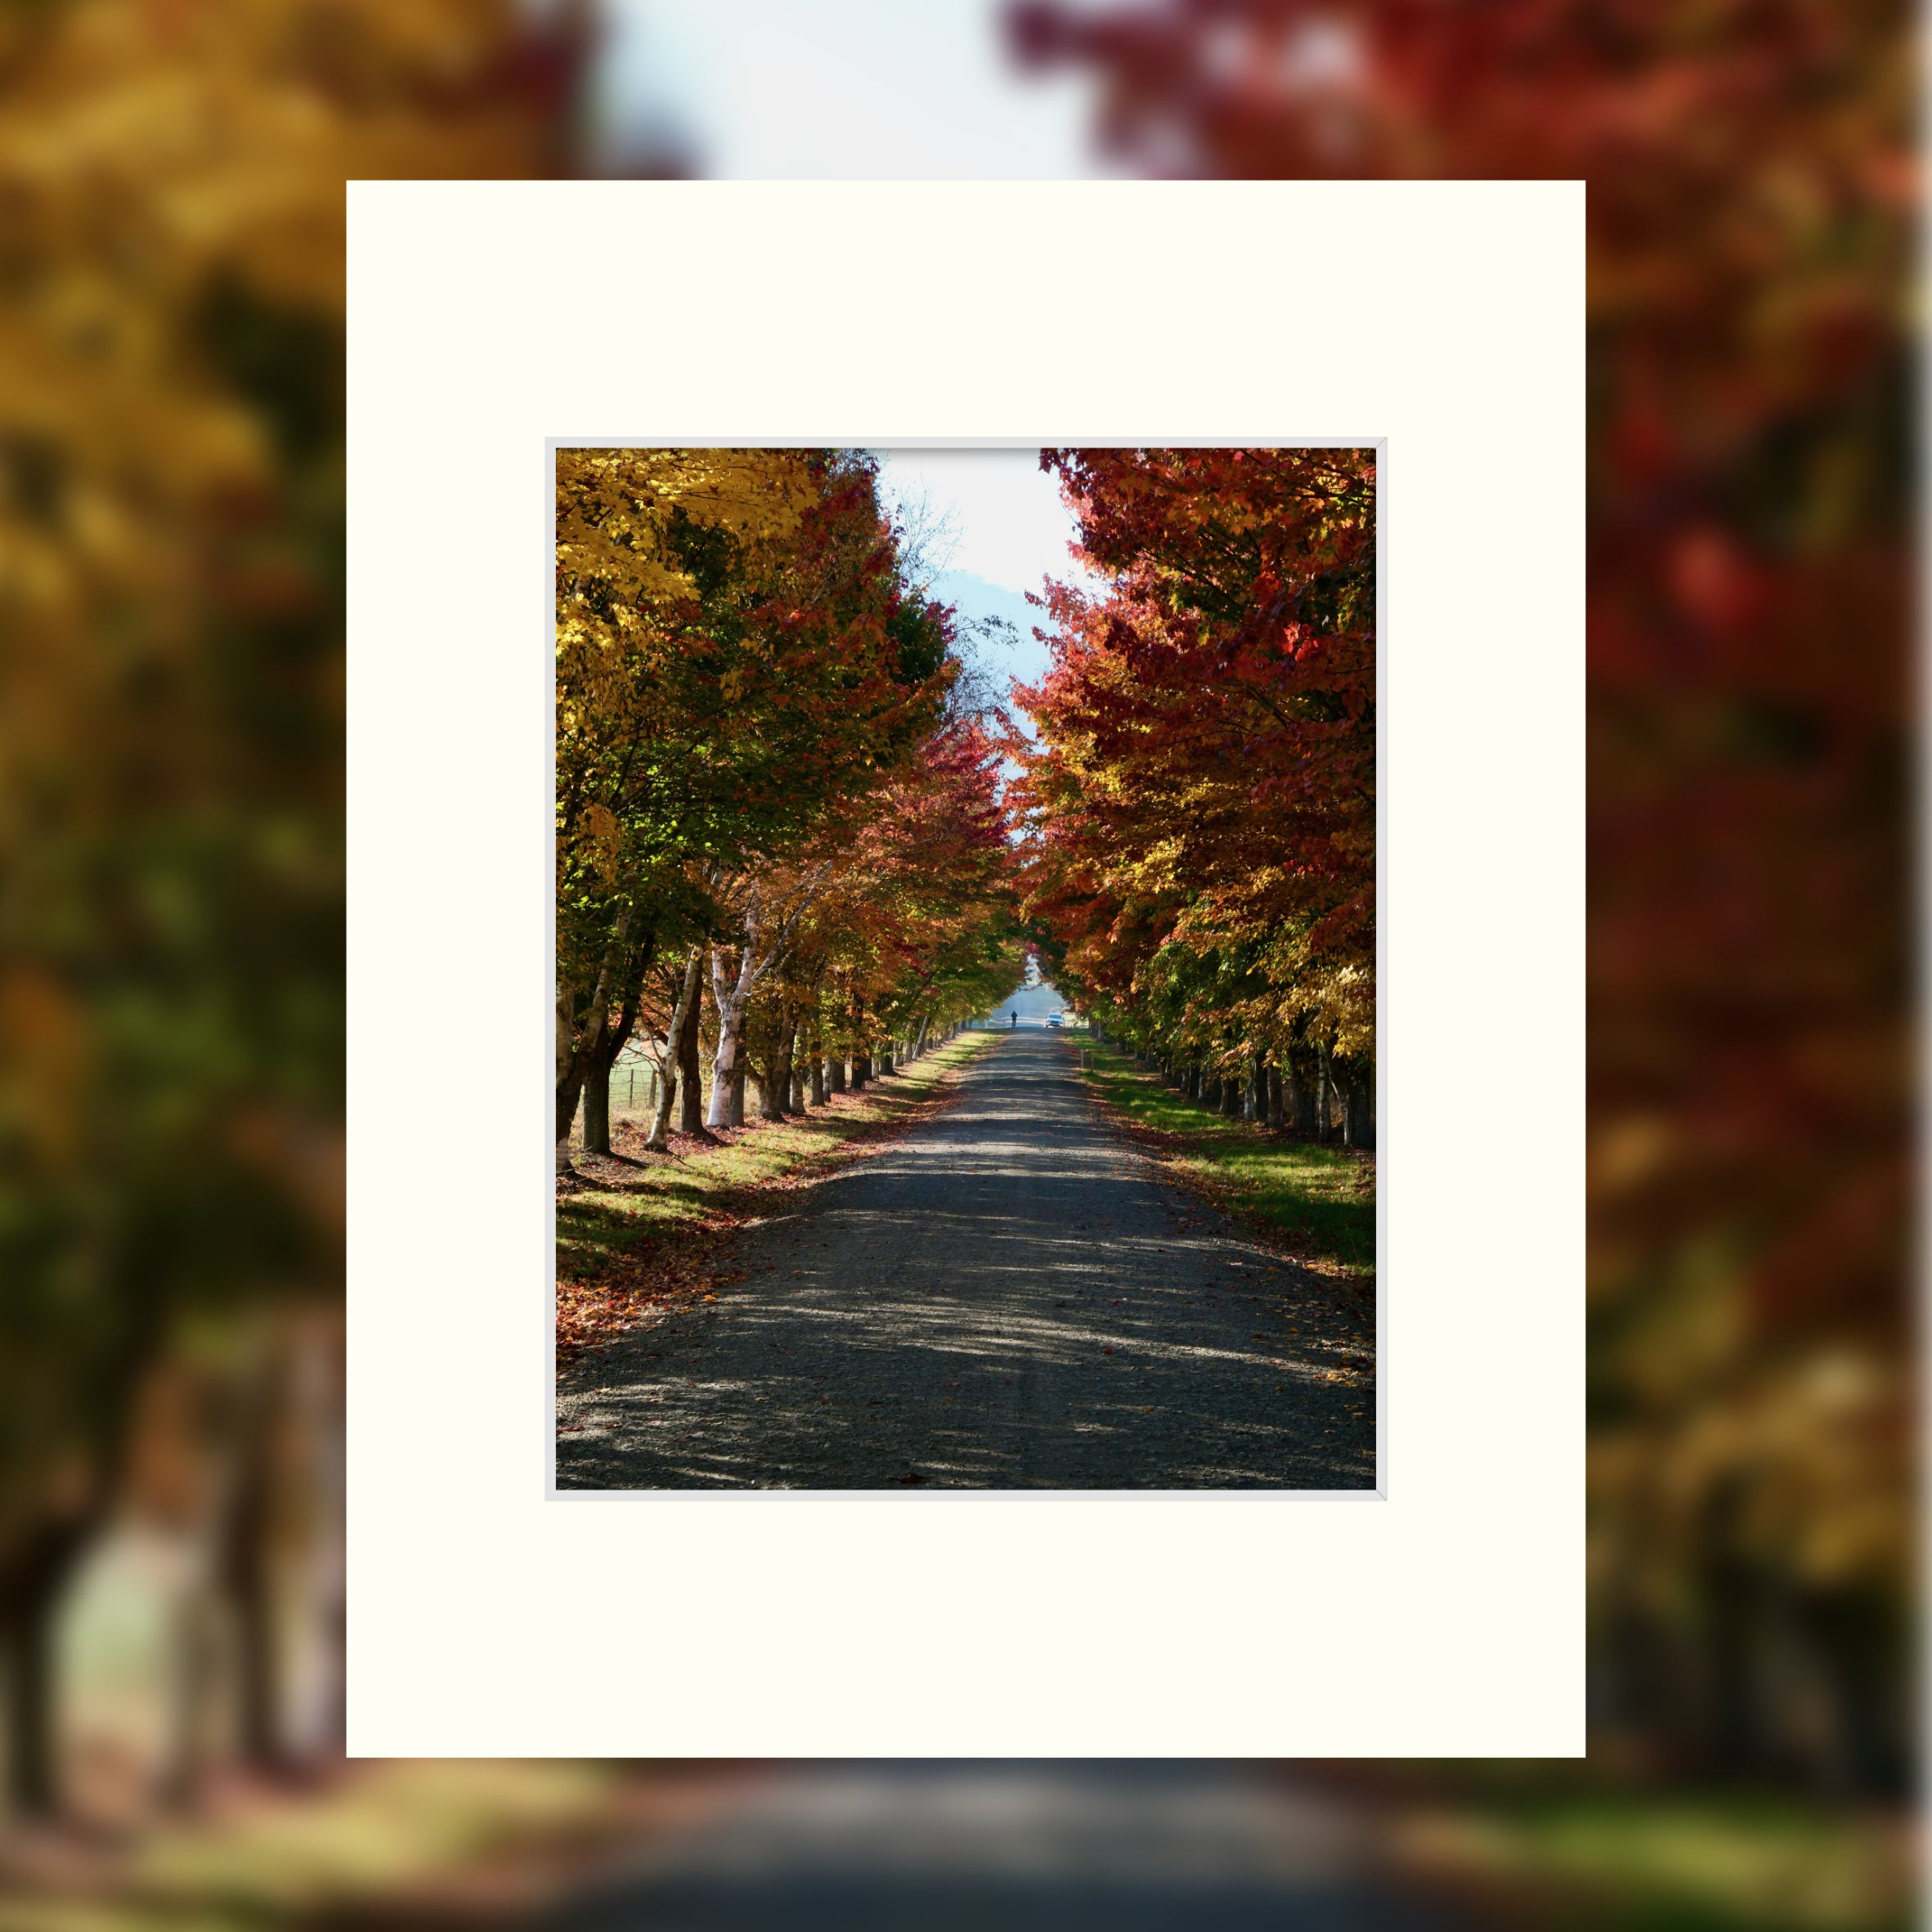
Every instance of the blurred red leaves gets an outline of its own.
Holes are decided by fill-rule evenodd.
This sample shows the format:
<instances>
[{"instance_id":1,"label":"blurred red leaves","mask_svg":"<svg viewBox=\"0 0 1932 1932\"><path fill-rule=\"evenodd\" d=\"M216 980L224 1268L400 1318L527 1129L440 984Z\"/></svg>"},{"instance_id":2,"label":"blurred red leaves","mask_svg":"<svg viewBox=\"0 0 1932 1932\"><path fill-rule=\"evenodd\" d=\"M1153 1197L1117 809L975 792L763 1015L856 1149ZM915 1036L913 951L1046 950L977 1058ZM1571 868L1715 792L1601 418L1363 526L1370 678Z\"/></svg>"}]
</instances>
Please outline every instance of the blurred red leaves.
<instances>
[{"instance_id":1,"label":"blurred red leaves","mask_svg":"<svg viewBox=\"0 0 1932 1932\"><path fill-rule=\"evenodd\" d=\"M1594 0L1381 1L1162 0L1094 7L1024 0L1006 17L1023 63L1077 66L1097 79L1101 142L1145 173L1220 177L1583 178L1589 183L1590 1129L1594 1554L1600 1728L1625 1715L1676 1754L1856 1782L1896 1781L1906 1759L1902 1611L1911 1594L1909 804L1913 576L1910 437L1919 76L1912 11L1889 0L1595 5Z\"/></svg>"}]
</instances>

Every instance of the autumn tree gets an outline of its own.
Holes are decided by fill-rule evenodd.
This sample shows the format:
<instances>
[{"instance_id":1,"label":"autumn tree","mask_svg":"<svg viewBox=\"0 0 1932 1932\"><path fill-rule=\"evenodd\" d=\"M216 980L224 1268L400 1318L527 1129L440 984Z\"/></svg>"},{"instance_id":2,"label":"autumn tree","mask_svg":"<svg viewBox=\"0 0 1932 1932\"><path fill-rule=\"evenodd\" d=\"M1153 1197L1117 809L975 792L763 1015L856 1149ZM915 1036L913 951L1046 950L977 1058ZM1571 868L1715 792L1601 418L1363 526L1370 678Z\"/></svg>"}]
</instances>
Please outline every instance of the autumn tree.
<instances>
[{"instance_id":1,"label":"autumn tree","mask_svg":"<svg viewBox=\"0 0 1932 1932\"><path fill-rule=\"evenodd\" d=\"M0 1051L7 1063L0 1262L0 1675L8 1795L25 1812L59 1800L50 1622L78 1558L123 1499L137 1395L187 1354L228 1387L235 1409L286 1428L289 1410L257 1371L300 1343L305 1377L338 1377L343 1129L343 566L345 179L540 177L563 163L580 53L570 8L535 15L495 0L425 9L340 0L325 15L276 0L213 8L54 0L4 20L7 105L0 136L8 269L0 305L8 382L0 427L0 584L1 855ZM253 1686L274 1683L276 1620L251 1508L216 1576ZM265 1760L283 1750L271 1697L248 1693L244 1750ZM268 1469L216 1444L211 1465L258 1495ZM326 1491L304 1495L319 1544L330 1534Z\"/></svg>"},{"instance_id":2,"label":"autumn tree","mask_svg":"<svg viewBox=\"0 0 1932 1932\"><path fill-rule=\"evenodd\" d=\"M1348 1137L1367 1143L1374 1038L1375 806L1374 468L1372 452L1345 450L1109 451L1046 451L1078 522L1082 556L1105 586L1098 594L1055 586L1045 602L1054 663L1038 686L1020 693L1038 737L1011 739L1030 825L1027 909L1054 936L1060 983L1099 1002L1136 1044L1242 1084L1247 1110L1267 1118L1270 1075L1347 1095Z\"/></svg>"},{"instance_id":3,"label":"autumn tree","mask_svg":"<svg viewBox=\"0 0 1932 1932\"><path fill-rule=\"evenodd\" d=\"M601 1080L639 1016L652 961L666 944L683 948L670 975L681 991L694 958L724 1019L714 1060L729 1080L746 997L772 961L759 944L787 930L756 917L773 894L769 874L801 845L834 799L867 787L939 715L947 677L944 618L900 581L892 530L880 512L872 459L851 451L560 451L558 460L558 1028L556 1130L560 1154L585 1083ZM685 1001L662 1038L667 1074L695 1010Z\"/></svg>"},{"instance_id":4,"label":"autumn tree","mask_svg":"<svg viewBox=\"0 0 1932 1932\"><path fill-rule=\"evenodd\" d=\"M955 718L936 732L906 760L840 836L845 857L802 944L817 993L812 1011L815 1033L863 1060L876 1041L918 1041L924 1031L950 1026L1005 992L1015 970L1012 854L1000 776L1000 742L977 719Z\"/></svg>"}]
</instances>

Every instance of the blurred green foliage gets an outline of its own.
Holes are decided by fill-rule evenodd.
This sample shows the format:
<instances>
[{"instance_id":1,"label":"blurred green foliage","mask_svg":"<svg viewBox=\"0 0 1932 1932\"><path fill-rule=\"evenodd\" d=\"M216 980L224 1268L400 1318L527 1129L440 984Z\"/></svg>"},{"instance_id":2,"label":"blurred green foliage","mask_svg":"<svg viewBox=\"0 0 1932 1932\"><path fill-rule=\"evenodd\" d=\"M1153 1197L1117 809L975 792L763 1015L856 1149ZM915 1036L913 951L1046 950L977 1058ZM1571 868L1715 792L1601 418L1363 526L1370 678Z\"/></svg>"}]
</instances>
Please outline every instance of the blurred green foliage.
<instances>
[{"instance_id":1,"label":"blurred green foliage","mask_svg":"<svg viewBox=\"0 0 1932 1932\"><path fill-rule=\"evenodd\" d=\"M7 1771L16 1803L44 1807L55 1799L47 1646L51 1612L78 1554L128 1488L141 1388L212 1319L232 1338L232 1382L275 1351L261 1340L275 1309L338 1297L343 1211L343 181L356 175L529 175L555 159L576 53L567 11L541 33L508 4L249 0L219 7L87 0L0 14L0 1638L8 1697ZM244 1544L275 1513L231 1474L206 1484L202 1513L228 1511L216 1540ZM238 1550L231 1574L262 1567Z\"/></svg>"}]
</instances>

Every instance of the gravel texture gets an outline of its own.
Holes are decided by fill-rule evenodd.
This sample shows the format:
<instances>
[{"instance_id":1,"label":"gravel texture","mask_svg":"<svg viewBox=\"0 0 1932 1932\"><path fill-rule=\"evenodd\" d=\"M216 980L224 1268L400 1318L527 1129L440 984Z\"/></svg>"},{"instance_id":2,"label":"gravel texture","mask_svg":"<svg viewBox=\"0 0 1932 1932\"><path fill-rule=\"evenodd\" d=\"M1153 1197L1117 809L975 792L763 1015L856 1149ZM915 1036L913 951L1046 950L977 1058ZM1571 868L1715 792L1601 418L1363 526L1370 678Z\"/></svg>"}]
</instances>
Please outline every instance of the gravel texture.
<instances>
[{"instance_id":1,"label":"gravel texture","mask_svg":"<svg viewBox=\"0 0 1932 1932\"><path fill-rule=\"evenodd\" d=\"M1178 1187L1103 1119L1078 1079L1074 1042L1048 1031L997 1036L963 1069L957 1105L796 1199L800 1208L745 1230L733 1256L746 1276L710 1302L628 1334L574 1362L558 1382L557 1485L565 1490L758 1486L868 1489L920 1485L1051 1489L1240 1486L1366 1490L1374 1486L1374 1316L1367 1295L1284 1260Z\"/></svg>"}]
</instances>

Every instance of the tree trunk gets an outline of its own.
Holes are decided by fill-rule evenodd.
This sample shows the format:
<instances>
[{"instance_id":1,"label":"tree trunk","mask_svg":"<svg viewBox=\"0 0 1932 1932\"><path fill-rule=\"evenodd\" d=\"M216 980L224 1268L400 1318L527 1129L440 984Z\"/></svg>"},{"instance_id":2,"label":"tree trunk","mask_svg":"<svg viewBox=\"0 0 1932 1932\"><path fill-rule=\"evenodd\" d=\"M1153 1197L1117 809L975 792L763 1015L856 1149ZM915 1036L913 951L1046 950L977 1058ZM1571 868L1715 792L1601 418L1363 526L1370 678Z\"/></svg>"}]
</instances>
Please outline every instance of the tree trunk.
<instances>
[{"instance_id":1,"label":"tree trunk","mask_svg":"<svg viewBox=\"0 0 1932 1932\"><path fill-rule=\"evenodd\" d=\"M702 948L692 948L680 990L668 1024L663 1070L652 1128L646 1144L648 1151L667 1152L671 1112L683 1080L684 1038L701 994Z\"/></svg>"},{"instance_id":2,"label":"tree trunk","mask_svg":"<svg viewBox=\"0 0 1932 1932\"><path fill-rule=\"evenodd\" d=\"M217 1577L235 1641L237 1725L243 1757L254 1768L278 1768L285 1755L280 1696L285 1665L276 1614L275 1572L277 1505L277 1449L290 1397L285 1344L272 1337L245 1388L235 1449L237 1479L221 1520Z\"/></svg>"},{"instance_id":3,"label":"tree trunk","mask_svg":"<svg viewBox=\"0 0 1932 1932\"><path fill-rule=\"evenodd\" d=\"M655 933L649 934L627 962L618 991L621 1008L615 1026L607 1026L589 1054L585 1078L584 1109L584 1145L586 1152L609 1154L610 1080L616 1062L630 1042L637 1023L645 977L656 950Z\"/></svg>"},{"instance_id":4,"label":"tree trunk","mask_svg":"<svg viewBox=\"0 0 1932 1932\"><path fill-rule=\"evenodd\" d=\"M16 1818L45 1818L57 1812L61 1797L56 1741L55 1626L63 1589L93 1529L92 1515L75 1515L47 1525L27 1538L5 1574L0 1596L0 1697L4 1697L4 1755L7 1809Z\"/></svg>"},{"instance_id":5,"label":"tree trunk","mask_svg":"<svg viewBox=\"0 0 1932 1932\"><path fill-rule=\"evenodd\" d=\"M1284 1100L1289 1124L1298 1132L1311 1135L1316 1132L1316 1056L1305 1044L1291 1044L1285 1057L1284 1078L1285 1090Z\"/></svg>"},{"instance_id":6,"label":"tree trunk","mask_svg":"<svg viewBox=\"0 0 1932 1932\"><path fill-rule=\"evenodd\" d=\"M59 1800L54 1735L52 1626L57 1593L49 1589L34 1603L12 1606L0 1633L0 1684L6 1697L6 1768L10 1811L16 1818L42 1818L56 1812Z\"/></svg>"},{"instance_id":7,"label":"tree trunk","mask_svg":"<svg viewBox=\"0 0 1932 1932\"><path fill-rule=\"evenodd\" d=\"M1268 1107L1268 1070L1265 1054L1257 1051L1253 1054L1251 1060L1247 1109L1247 1118L1258 1125L1266 1125Z\"/></svg>"},{"instance_id":8,"label":"tree trunk","mask_svg":"<svg viewBox=\"0 0 1932 1932\"><path fill-rule=\"evenodd\" d=\"M583 1145L585 1154L609 1154L609 1065L600 1054L595 1056L586 1074L583 1093Z\"/></svg>"},{"instance_id":9,"label":"tree trunk","mask_svg":"<svg viewBox=\"0 0 1932 1932\"><path fill-rule=\"evenodd\" d=\"M1225 1118L1239 1118L1242 1113L1244 1093L1243 1083L1239 1076L1231 1074L1222 1078L1221 1112Z\"/></svg>"},{"instance_id":10,"label":"tree trunk","mask_svg":"<svg viewBox=\"0 0 1932 1932\"><path fill-rule=\"evenodd\" d=\"M1366 1150L1374 1147L1372 1074L1351 1065L1343 1088L1344 1105L1344 1131L1346 1143L1351 1147Z\"/></svg>"},{"instance_id":11,"label":"tree trunk","mask_svg":"<svg viewBox=\"0 0 1932 1932\"><path fill-rule=\"evenodd\" d=\"M572 990L566 985L558 987L556 1016L555 1138L557 1172L566 1172L569 1168L567 1142L578 1108L582 1087L582 1066L576 1051Z\"/></svg>"},{"instance_id":12,"label":"tree trunk","mask_svg":"<svg viewBox=\"0 0 1932 1932\"><path fill-rule=\"evenodd\" d=\"M881 1050L877 1069L880 1077L890 1076L894 1071L893 1042L889 1038L881 1044Z\"/></svg>"},{"instance_id":13,"label":"tree trunk","mask_svg":"<svg viewBox=\"0 0 1932 1932\"><path fill-rule=\"evenodd\" d=\"M847 1091L845 1063L841 1056L827 1057L825 1065L826 1080L829 1091L836 1095Z\"/></svg>"},{"instance_id":14,"label":"tree trunk","mask_svg":"<svg viewBox=\"0 0 1932 1932\"><path fill-rule=\"evenodd\" d=\"M742 1124L742 1069L738 1065L743 1024L756 967L756 895L754 890L746 914L745 933L735 983L728 980L719 947L711 948L710 970L713 999L718 1022L718 1036L714 1054L710 1107L706 1124L711 1127Z\"/></svg>"},{"instance_id":15,"label":"tree trunk","mask_svg":"<svg viewBox=\"0 0 1932 1932\"><path fill-rule=\"evenodd\" d=\"M6 1774L10 1809L17 1818L45 1818L58 1809L60 1790L54 1772L54 1606L50 1601L11 1620L0 1633L0 1670L6 1671Z\"/></svg>"},{"instance_id":16,"label":"tree trunk","mask_svg":"<svg viewBox=\"0 0 1932 1932\"><path fill-rule=\"evenodd\" d=\"M700 1033L703 989L701 978L689 1005L679 1042L680 1131L688 1135L700 1136L705 1133L702 1083ZM701 976L702 953L699 956Z\"/></svg>"},{"instance_id":17,"label":"tree trunk","mask_svg":"<svg viewBox=\"0 0 1932 1932\"><path fill-rule=\"evenodd\" d=\"M1271 1131L1280 1132L1284 1127L1284 1113L1282 1072L1279 1065L1271 1065L1267 1070L1267 1107L1266 1124Z\"/></svg>"},{"instance_id":18,"label":"tree trunk","mask_svg":"<svg viewBox=\"0 0 1932 1932\"><path fill-rule=\"evenodd\" d=\"M769 1076L762 1084L760 1117L770 1122L782 1121L787 1111L796 1106L793 1099L792 1044L794 1032L789 1004L781 1006L778 1034L769 1053L767 1071Z\"/></svg>"},{"instance_id":19,"label":"tree trunk","mask_svg":"<svg viewBox=\"0 0 1932 1932\"><path fill-rule=\"evenodd\" d=\"M850 1064L849 1083L852 1091L861 1091L873 1074L870 1056L863 1054L855 1056Z\"/></svg>"},{"instance_id":20,"label":"tree trunk","mask_svg":"<svg viewBox=\"0 0 1932 1932\"><path fill-rule=\"evenodd\" d=\"M607 1029L610 1001L623 989L640 984L656 944L655 933L647 933L635 949L629 943L635 909L627 905L620 915L581 1016L582 1038L577 1037L580 1021L572 988L565 982L558 987L556 1059L556 1114L557 1167L558 1172L568 1172L567 1141L585 1080Z\"/></svg>"},{"instance_id":21,"label":"tree trunk","mask_svg":"<svg viewBox=\"0 0 1932 1932\"><path fill-rule=\"evenodd\" d=\"M827 1094L825 1060L820 1049L820 1044L814 1035L808 1057L810 1083L809 1100L812 1105L822 1107L827 1104Z\"/></svg>"},{"instance_id":22,"label":"tree trunk","mask_svg":"<svg viewBox=\"0 0 1932 1932\"><path fill-rule=\"evenodd\" d=\"M647 1152L667 1152L670 1118L675 1102L679 1077L678 1069L674 1062L661 1078L653 1076L659 1082L653 1090L652 1124L645 1145Z\"/></svg>"},{"instance_id":23,"label":"tree trunk","mask_svg":"<svg viewBox=\"0 0 1932 1932\"><path fill-rule=\"evenodd\" d=\"M1329 1050L1325 1041L1318 1039L1316 1046L1317 1067L1316 1092L1316 1132L1319 1141L1328 1142L1332 1139L1332 1093Z\"/></svg>"}]
</instances>

